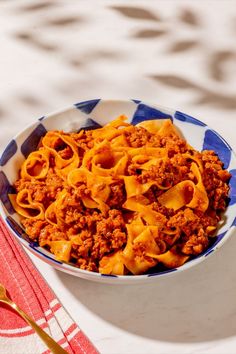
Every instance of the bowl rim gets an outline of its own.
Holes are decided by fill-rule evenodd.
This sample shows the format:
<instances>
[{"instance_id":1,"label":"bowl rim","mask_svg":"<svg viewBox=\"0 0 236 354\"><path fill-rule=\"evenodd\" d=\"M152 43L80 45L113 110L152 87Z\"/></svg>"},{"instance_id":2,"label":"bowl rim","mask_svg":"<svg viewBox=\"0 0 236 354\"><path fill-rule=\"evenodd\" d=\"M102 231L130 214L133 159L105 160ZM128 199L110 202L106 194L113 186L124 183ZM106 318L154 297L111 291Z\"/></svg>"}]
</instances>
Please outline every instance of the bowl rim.
<instances>
[{"instance_id":1,"label":"bowl rim","mask_svg":"<svg viewBox=\"0 0 236 354\"><path fill-rule=\"evenodd\" d=\"M124 282L138 282L145 279L147 281L155 278L171 276L185 270L189 269L203 261L221 248L221 247L233 234L236 228L235 221L233 223L225 232L225 233L219 242L211 250L207 249L197 257L189 260L180 267L168 269L161 272L136 275L110 275L81 269L75 266L65 262L58 261L51 257L45 254L40 252L34 248L23 238L14 231L7 222L7 216L2 201L0 201L0 214L4 222L8 229L22 245L37 257L46 263L59 270L76 276L81 276L87 279L93 278L98 280L102 278L106 278L115 283L118 280ZM175 110L171 108L154 103L149 103L151 102L135 99L112 99L101 98L97 99L89 99L85 101L78 101L71 105L66 105L63 109L58 109L33 120L32 122L26 125L16 134L10 139L1 152L0 160L3 155L7 147L11 140L17 140L26 130L34 127L38 123L54 116L65 113L71 109L76 108L76 104L86 103L90 101L98 100L98 101L102 100L108 103L121 103L133 102L137 104L144 104L155 109L163 110L166 113L168 113L173 116L176 111L183 113L182 111ZM194 120L204 124L204 126L215 133L230 149L234 159L236 162L236 154L228 142L216 131L201 120L184 113L190 117ZM0 171L2 171L2 166L0 166Z\"/></svg>"}]
</instances>

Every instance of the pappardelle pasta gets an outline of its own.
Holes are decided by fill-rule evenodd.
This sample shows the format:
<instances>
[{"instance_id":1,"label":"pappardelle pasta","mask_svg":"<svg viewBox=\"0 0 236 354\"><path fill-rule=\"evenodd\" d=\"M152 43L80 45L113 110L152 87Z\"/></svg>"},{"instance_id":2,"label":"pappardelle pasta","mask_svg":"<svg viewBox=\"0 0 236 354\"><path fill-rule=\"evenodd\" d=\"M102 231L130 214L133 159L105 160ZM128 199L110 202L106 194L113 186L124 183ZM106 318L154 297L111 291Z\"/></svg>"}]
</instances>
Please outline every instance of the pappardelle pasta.
<instances>
[{"instance_id":1,"label":"pappardelle pasta","mask_svg":"<svg viewBox=\"0 0 236 354\"><path fill-rule=\"evenodd\" d=\"M20 178L15 182L16 194L9 195L12 205L21 217L21 221L29 237L53 253L58 260L72 263L83 269L107 274L126 275L130 274L137 275L156 269L179 267L191 258L203 252L209 245L221 218L220 214L225 210L228 198L230 173L223 169L223 164L213 151L198 152L186 142L170 120L147 120L134 126L126 122L126 117L122 115L103 127L93 130L82 130L77 133L67 133L60 131L50 131L42 138L38 150L30 153L20 169Z\"/></svg>"}]
</instances>

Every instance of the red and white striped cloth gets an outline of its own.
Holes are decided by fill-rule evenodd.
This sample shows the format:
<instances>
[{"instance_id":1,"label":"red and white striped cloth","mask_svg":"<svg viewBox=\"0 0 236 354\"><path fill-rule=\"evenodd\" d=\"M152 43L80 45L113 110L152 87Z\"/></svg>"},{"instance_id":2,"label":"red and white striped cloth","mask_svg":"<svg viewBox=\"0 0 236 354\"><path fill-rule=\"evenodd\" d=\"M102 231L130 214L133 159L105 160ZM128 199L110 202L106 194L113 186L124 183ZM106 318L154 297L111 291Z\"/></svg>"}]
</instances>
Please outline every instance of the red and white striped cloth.
<instances>
[{"instance_id":1,"label":"red and white striped cloth","mask_svg":"<svg viewBox=\"0 0 236 354\"><path fill-rule=\"evenodd\" d=\"M64 309L46 282L33 264L21 245L16 241L12 234L8 231L0 217L0 282L6 287L11 298L15 302L31 317L69 353L84 354L97 354L97 351L88 339ZM49 354L50 352L38 336L23 319L8 307L0 303L0 354Z\"/></svg>"}]
</instances>

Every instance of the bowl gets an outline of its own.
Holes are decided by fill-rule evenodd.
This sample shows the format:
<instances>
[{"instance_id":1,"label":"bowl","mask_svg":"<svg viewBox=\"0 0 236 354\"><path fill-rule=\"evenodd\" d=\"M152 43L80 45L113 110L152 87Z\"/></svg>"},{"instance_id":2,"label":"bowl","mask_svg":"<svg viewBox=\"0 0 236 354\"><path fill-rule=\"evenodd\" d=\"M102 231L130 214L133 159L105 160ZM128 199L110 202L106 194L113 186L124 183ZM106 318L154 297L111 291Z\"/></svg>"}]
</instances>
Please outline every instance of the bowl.
<instances>
[{"instance_id":1,"label":"bowl","mask_svg":"<svg viewBox=\"0 0 236 354\"><path fill-rule=\"evenodd\" d=\"M155 104L147 104L138 100L110 100L94 99L89 101L79 102L63 110L41 117L21 132L10 141L3 153L0 160L0 197L1 201L0 212L6 224L18 241L35 255L45 262L57 269L70 274L93 281L109 283L134 283L153 280L160 277L165 277L188 269L203 261L221 247L226 240L231 236L236 227L236 158L234 153L228 143L216 132L201 121L179 111L164 108ZM36 149L40 139L49 130L63 130L67 132L76 131L81 128L92 129L100 125L104 125L121 114L125 114L128 118L128 121L135 125L143 120L158 119L171 119L181 132L187 141L197 150L207 149L214 150L223 162L225 168L231 172L229 203L224 215L224 223L218 230L213 244L200 255L190 260L182 266L160 272L141 275L118 276L114 275L108 275L82 270L72 265L61 262L55 259L54 255L41 247L37 243L30 240L26 234L19 221L19 217L15 212L7 195L13 191L12 183L17 179L20 166L29 153Z\"/></svg>"}]
</instances>

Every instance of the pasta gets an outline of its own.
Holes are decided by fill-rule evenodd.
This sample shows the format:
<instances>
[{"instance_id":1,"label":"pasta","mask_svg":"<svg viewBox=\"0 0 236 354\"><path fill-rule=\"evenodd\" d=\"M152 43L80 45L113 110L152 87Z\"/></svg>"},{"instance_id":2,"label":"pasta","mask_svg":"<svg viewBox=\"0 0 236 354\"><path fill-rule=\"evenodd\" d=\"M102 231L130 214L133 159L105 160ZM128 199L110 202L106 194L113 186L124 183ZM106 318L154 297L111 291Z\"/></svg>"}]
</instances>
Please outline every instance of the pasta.
<instances>
[{"instance_id":1,"label":"pasta","mask_svg":"<svg viewBox=\"0 0 236 354\"><path fill-rule=\"evenodd\" d=\"M25 160L20 170L19 179L15 182L16 194L9 195L12 205L21 217L21 221L29 237L54 254L57 260L74 264L82 269L108 274L125 275L138 275L156 269L179 267L191 258L203 252L209 245L220 220L222 212L226 209L229 186L230 173L223 169L223 164L213 151L198 152L185 141L170 120L148 120L133 126L126 122L126 117L122 115L102 128L87 131L83 130L77 133L67 133L60 131L49 131L42 139L37 151L32 152Z\"/></svg>"}]
</instances>

